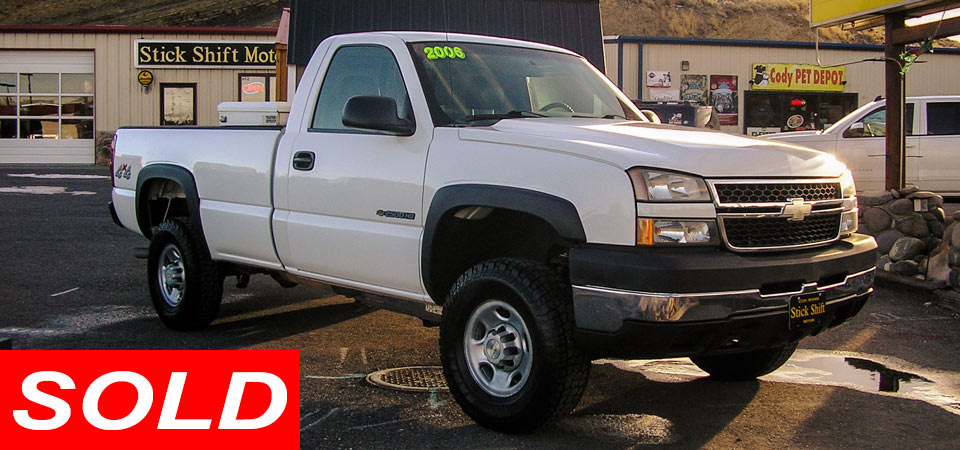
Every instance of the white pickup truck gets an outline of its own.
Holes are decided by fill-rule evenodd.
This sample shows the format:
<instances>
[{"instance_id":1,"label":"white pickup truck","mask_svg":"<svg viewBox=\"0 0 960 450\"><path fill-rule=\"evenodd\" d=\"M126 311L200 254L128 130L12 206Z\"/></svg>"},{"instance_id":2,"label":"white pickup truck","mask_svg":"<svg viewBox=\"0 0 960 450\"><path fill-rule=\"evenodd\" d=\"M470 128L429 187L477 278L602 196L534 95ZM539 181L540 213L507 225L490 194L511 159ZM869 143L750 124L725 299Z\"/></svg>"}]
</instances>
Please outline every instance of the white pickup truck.
<instances>
[{"instance_id":1,"label":"white pickup truck","mask_svg":"<svg viewBox=\"0 0 960 450\"><path fill-rule=\"evenodd\" d=\"M225 276L271 275L282 283L329 284L349 296L365 298L440 325L440 356L452 394L469 416L489 428L511 432L527 431L574 408L585 388L591 357L688 357L716 379L751 379L780 367L802 338L841 324L859 311L872 291L876 260L875 240L857 233L857 202L852 175L833 156L800 147L709 131L647 123L629 99L583 58L564 49L527 42L457 34L380 32L333 36L320 44L304 73L285 128L122 128L114 139L112 212L115 222L150 239L148 269L150 294L161 321L173 329L197 329L216 317Z\"/></svg>"},{"instance_id":2,"label":"white pickup truck","mask_svg":"<svg viewBox=\"0 0 960 450\"><path fill-rule=\"evenodd\" d=\"M947 195L960 195L960 160L957 156L957 151L960 147L960 96L942 96L908 97L905 104L906 155L905 176L906 181L923 189ZM879 191L884 189L885 171L885 147L886 121L885 100L879 99L865 105L849 114L825 130L776 133L762 136L766 138L806 146L835 155L851 169L859 189L869 191Z\"/></svg>"}]
</instances>

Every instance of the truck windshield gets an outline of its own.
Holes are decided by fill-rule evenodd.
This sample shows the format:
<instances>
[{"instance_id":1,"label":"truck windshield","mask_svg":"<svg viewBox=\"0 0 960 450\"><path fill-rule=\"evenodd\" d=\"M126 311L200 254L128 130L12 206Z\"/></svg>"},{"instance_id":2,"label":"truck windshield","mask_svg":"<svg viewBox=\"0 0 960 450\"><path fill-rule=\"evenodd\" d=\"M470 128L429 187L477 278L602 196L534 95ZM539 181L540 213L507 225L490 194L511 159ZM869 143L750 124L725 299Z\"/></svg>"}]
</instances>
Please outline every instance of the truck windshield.
<instances>
[{"instance_id":1,"label":"truck windshield","mask_svg":"<svg viewBox=\"0 0 960 450\"><path fill-rule=\"evenodd\" d=\"M409 45L436 125L488 125L493 121L509 118L565 117L622 118L633 120L644 120L634 105L583 58L563 53L537 49L461 42L422 42Z\"/></svg>"}]
</instances>

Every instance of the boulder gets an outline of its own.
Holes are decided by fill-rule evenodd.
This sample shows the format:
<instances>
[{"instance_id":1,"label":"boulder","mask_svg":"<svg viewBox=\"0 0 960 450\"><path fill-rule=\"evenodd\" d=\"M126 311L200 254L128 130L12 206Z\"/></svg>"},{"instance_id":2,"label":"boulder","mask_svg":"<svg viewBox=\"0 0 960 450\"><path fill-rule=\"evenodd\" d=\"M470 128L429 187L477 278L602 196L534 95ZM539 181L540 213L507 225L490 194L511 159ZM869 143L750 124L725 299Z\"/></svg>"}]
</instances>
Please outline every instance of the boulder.
<instances>
[{"instance_id":1,"label":"boulder","mask_svg":"<svg viewBox=\"0 0 960 450\"><path fill-rule=\"evenodd\" d=\"M902 197L901 196L900 192L895 189L890 189L888 192L891 194L894 199L898 199Z\"/></svg>"},{"instance_id":2,"label":"boulder","mask_svg":"<svg viewBox=\"0 0 960 450\"><path fill-rule=\"evenodd\" d=\"M918 268L918 273L921 274L925 275L928 270L928 265L929 261L927 257L925 256L924 256L917 261L919 267Z\"/></svg>"},{"instance_id":3,"label":"boulder","mask_svg":"<svg viewBox=\"0 0 960 450\"><path fill-rule=\"evenodd\" d=\"M960 271L955 269L950 271L948 280L948 284L955 289L960 289Z\"/></svg>"},{"instance_id":4,"label":"boulder","mask_svg":"<svg viewBox=\"0 0 960 450\"><path fill-rule=\"evenodd\" d=\"M957 223L952 223L946 226L945 230L942 236L943 240L949 243L951 239L953 231L957 226L958 221Z\"/></svg>"},{"instance_id":5,"label":"boulder","mask_svg":"<svg viewBox=\"0 0 960 450\"><path fill-rule=\"evenodd\" d=\"M911 215L898 218L895 221L895 228L906 235L922 238L929 235L930 231L926 221L919 215Z\"/></svg>"},{"instance_id":6,"label":"boulder","mask_svg":"<svg viewBox=\"0 0 960 450\"><path fill-rule=\"evenodd\" d=\"M893 273L904 276L913 276L919 274L919 265L916 261L909 260L896 261L898 262L893 263L890 271Z\"/></svg>"},{"instance_id":7,"label":"boulder","mask_svg":"<svg viewBox=\"0 0 960 450\"><path fill-rule=\"evenodd\" d=\"M949 277L950 269L948 262L950 251L949 247L945 245L942 245L932 252L928 260L927 271L927 280L936 281L949 282Z\"/></svg>"},{"instance_id":8,"label":"boulder","mask_svg":"<svg viewBox=\"0 0 960 450\"><path fill-rule=\"evenodd\" d=\"M949 237L949 241L951 246L956 249L960 249L960 226L955 225L951 226L952 230ZM945 233L944 237L945 241L947 239L947 235Z\"/></svg>"},{"instance_id":9,"label":"boulder","mask_svg":"<svg viewBox=\"0 0 960 450\"><path fill-rule=\"evenodd\" d=\"M946 261L948 265L952 267L956 267L960 268L960 249L954 248L948 248Z\"/></svg>"},{"instance_id":10,"label":"boulder","mask_svg":"<svg viewBox=\"0 0 960 450\"><path fill-rule=\"evenodd\" d=\"M908 186L898 191L902 198L903 197L919 192L921 190L916 186L914 186L910 185L912 186Z\"/></svg>"},{"instance_id":11,"label":"boulder","mask_svg":"<svg viewBox=\"0 0 960 450\"><path fill-rule=\"evenodd\" d=\"M859 205L869 207L883 205L893 200L893 195L886 191L879 192L864 192L857 196Z\"/></svg>"},{"instance_id":12,"label":"boulder","mask_svg":"<svg viewBox=\"0 0 960 450\"><path fill-rule=\"evenodd\" d=\"M957 211L952 214L952 220L956 221L960 220L960 210Z\"/></svg>"},{"instance_id":13,"label":"boulder","mask_svg":"<svg viewBox=\"0 0 960 450\"><path fill-rule=\"evenodd\" d=\"M930 221L935 220L941 222L945 222L945 213L942 207L938 207L929 211L922 213L923 219Z\"/></svg>"},{"instance_id":14,"label":"boulder","mask_svg":"<svg viewBox=\"0 0 960 450\"><path fill-rule=\"evenodd\" d=\"M913 207L913 201L908 199L902 199L902 198L894 201L887 205L888 210L895 215L909 215L914 212Z\"/></svg>"},{"instance_id":15,"label":"boulder","mask_svg":"<svg viewBox=\"0 0 960 450\"><path fill-rule=\"evenodd\" d=\"M892 261L897 262L904 260L908 260L913 257L923 252L925 247L923 241L914 237L904 236L897 240L894 244L889 253L889 255Z\"/></svg>"},{"instance_id":16,"label":"boulder","mask_svg":"<svg viewBox=\"0 0 960 450\"><path fill-rule=\"evenodd\" d=\"M891 228L892 217L888 212L880 208L871 207L873 208L868 208L863 212L862 221L866 231L872 234L876 234Z\"/></svg>"},{"instance_id":17,"label":"boulder","mask_svg":"<svg viewBox=\"0 0 960 450\"><path fill-rule=\"evenodd\" d=\"M875 236L878 244L878 250L881 255L885 255L889 253L896 241L904 236L903 234L895 230L886 230Z\"/></svg>"},{"instance_id":18,"label":"boulder","mask_svg":"<svg viewBox=\"0 0 960 450\"><path fill-rule=\"evenodd\" d=\"M925 252L930 253L934 249L938 248L942 243L942 239L932 235L931 235L922 239L925 245Z\"/></svg>"},{"instance_id":19,"label":"boulder","mask_svg":"<svg viewBox=\"0 0 960 450\"><path fill-rule=\"evenodd\" d=\"M933 220L927 220L926 222L931 236L940 236L942 237L945 230L944 225L941 221Z\"/></svg>"}]
</instances>

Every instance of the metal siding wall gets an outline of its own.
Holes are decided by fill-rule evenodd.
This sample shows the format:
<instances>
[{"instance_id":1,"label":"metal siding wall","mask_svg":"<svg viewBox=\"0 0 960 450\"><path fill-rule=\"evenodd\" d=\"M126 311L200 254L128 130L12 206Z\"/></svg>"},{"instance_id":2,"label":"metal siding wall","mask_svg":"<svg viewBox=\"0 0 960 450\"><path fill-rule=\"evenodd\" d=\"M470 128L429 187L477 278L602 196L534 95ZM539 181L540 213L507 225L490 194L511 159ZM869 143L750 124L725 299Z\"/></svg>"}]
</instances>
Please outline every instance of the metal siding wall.
<instances>
[{"instance_id":1,"label":"metal siding wall","mask_svg":"<svg viewBox=\"0 0 960 450\"><path fill-rule=\"evenodd\" d=\"M581 54L599 68L604 69L599 3L595 0L330 0L323 2L304 0L291 0L291 35L287 60L292 64L306 65L317 45L326 37L336 34L366 31L429 31L471 33L536 41L568 48Z\"/></svg>"},{"instance_id":2,"label":"metal siding wall","mask_svg":"<svg viewBox=\"0 0 960 450\"><path fill-rule=\"evenodd\" d=\"M605 75L615 84L617 84L617 71L619 66L618 51L620 46L616 43L605 43L603 47L605 63Z\"/></svg>"},{"instance_id":3,"label":"metal siding wall","mask_svg":"<svg viewBox=\"0 0 960 450\"><path fill-rule=\"evenodd\" d=\"M809 49L646 43L643 47L643 70L670 70L675 84L678 88L681 74L738 75L740 120L738 126L722 126L723 131L742 133L745 92L751 89L752 63L797 63L816 64L816 51ZM934 53L921 57L927 63L914 65L907 75L907 96L960 94L960 77L953 75L960 72L960 55ZM846 70L847 83L845 92L858 94L858 100L861 105L884 93L884 72L883 63L870 62L847 65ZM637 98L636 87L642 74L637 73L636 57L638 48L636 43L626 42L624 46L623 75L624 90L630 98ZM882 52L854 50L822 50L820 54L822 63L827 65L855 61L882 56ZM607 43L608 63L614 63L617 59L609 57L610 48L616 49L616 43ZM681 63L684 59L690 62L690 70L686 72L681 71ZM642 98L649 99L649 90L643 86ZM616 73L616 67L611 67L607 73Z\"/></svg>"},{"instance_id":4,"label":"metal siding wall","mask_svg":"<svg viewBox=\"0 0 960 450\"><path fill-rule=\"evenodd\" d=\"M186 83L197 83L197 123L202 126L214 126L218 124L217 104L227 101L238 101L237 94L240 73L274 73L274 69L149 69L155 74L155 82L146 94L135 79L140 69L135 68L133 59L134 41L141 38L163 40L258 41L273 42L273 36L253 35L169 34L152 33L134 34L106 33L10 33L0 32L0 49L29 49L92 50L94 54L95 88L95 130L100 131L111 131L123 126L151 126L159 124L160 114L159 83L181 82Z\"/></svg>"}]
</instances>

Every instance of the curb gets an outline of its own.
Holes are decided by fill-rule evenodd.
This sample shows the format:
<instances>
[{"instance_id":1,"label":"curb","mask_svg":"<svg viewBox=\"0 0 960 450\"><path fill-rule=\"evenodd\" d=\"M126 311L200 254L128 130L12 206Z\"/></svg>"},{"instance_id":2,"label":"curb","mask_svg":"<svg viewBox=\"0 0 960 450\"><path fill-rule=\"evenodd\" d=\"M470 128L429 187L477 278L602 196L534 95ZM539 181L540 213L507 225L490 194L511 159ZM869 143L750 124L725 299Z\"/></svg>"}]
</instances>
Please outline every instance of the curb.
<instances>
[{"instance_id":1,"label":"curb","mask_svg":"<svg viewBox=\"0 0 960 450\"><path fill-rule=\"evenodd\" d=\"M892 288L910 292L929 295L933 296L932 304L947 309L955 313L960 314L960 293L948 288L945 283L937 281L927 281L905 276L898 275L888 272L878 270L875 284L878 286Z\"/></svg>"}]
</instances>

